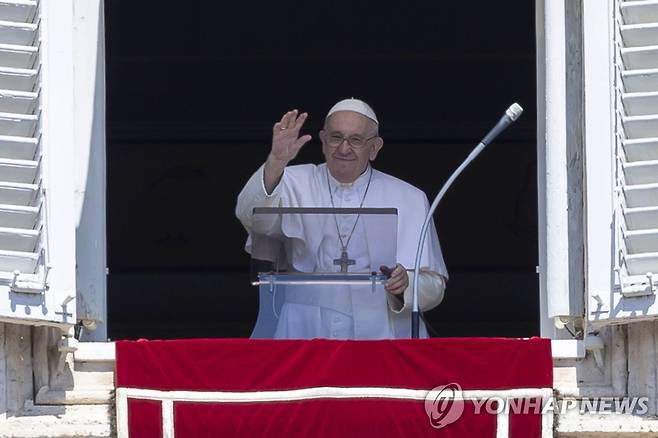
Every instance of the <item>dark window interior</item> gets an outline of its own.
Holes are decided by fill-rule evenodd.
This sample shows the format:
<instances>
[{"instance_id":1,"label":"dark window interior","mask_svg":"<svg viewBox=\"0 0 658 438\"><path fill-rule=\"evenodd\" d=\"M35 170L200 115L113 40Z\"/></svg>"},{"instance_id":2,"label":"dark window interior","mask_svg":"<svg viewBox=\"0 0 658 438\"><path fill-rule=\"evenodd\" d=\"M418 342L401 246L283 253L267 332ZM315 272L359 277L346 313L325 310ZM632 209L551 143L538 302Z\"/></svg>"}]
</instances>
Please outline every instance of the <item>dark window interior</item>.
<instances>
[{"instance_id":1,"label":"dark window interior","mask_svg":"<svg viewBox=\"0 0 658 438\"><path fill-rule=\"evenodd\" d=\"M304 130L314 136L295 162L322 162L317 134L327 109L341 98L356 96L368 101L377 112L385 145L374 166L422 188L432 200L444 181L512 102L517 101L527 110L520 120L488 148L461 176L434 216L451 278L443 304L425 315L438 336L530 336L539 334L537 263L536 124L534 2L337 1L327 2L193 2L112 0L106 3L107 135L108 192L107 196L109 337L114 338L248 337L257 313L257 290L249 284L249 259L243 248L246 234L234 215L235 199L243 184L267 156L273 123L288 109L298 108L311 114Z\"/></svg>"}]
</instances>

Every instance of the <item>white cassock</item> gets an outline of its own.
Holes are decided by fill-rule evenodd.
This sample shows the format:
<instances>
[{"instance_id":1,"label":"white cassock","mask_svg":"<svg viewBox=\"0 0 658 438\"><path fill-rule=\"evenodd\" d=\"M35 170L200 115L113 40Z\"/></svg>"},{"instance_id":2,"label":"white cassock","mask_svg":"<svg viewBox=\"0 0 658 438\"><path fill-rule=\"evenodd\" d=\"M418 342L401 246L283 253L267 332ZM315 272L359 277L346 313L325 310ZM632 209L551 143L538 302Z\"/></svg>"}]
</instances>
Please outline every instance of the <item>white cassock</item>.
<instances>
[{"instance_id":1,"label":"white cassock","mask_svg":"<svg viewBox=\"0 0 658 438\"><path fill-rule=\"evenodd\" d=\"M328 174L326 164L318 165L307 164L286 167L280 182L270 195L266 193L263 181L263 166L256 171L238 196L236 214L249 233L252 229L252 212L254 207L332 207L329 188L331 187L334 207L358 208L363 200L363 208L394 208L398 209L397 262L408 268L413 268L421 229L430 205L423 191L397 178L373 169L369 188L370 169L352 183L343 185ZM413 272L409 272L410 286L404 291L404 302L379 287L374 292L368 287L332 286L331 293L310 294L287 292L275 332L277 338L381 339L410 337ZM335 225L332 232L311 232L293 220L281 224L282 234L304 244L294 250L297 255L293 263L298 271L338 272L341 268L333 263L342 253ZM425 239L419 283L419 305L421 311L433 308L442 301L448 276L433 222ZM369 236L365 220L358 220L348 247L350 258L357 263L349 268L351 272L378 272L380 264L376 247L387 236ZM355 216L337 218L338 227L346 242L354 224ZM420 335L427 338L426 327L421 322ZM251 253L251 235L246 244L246 251Z\"/></svg>"}]
</instances>

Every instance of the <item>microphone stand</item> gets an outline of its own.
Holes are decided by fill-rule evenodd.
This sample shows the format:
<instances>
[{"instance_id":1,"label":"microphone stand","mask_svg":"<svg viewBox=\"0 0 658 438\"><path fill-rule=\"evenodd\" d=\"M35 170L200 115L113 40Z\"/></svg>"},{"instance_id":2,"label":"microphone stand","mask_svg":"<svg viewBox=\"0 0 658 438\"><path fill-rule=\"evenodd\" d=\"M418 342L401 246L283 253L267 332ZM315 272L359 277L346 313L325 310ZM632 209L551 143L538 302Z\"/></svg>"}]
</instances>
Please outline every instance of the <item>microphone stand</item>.
<instances>
[{"instance_id":1,"label":"microphone stand","mask_svg":"<svg viewBox=\"0 0 658 438\"><path fill-rule=\"evenodd\" d=\"M523 110L518 104L512 104L498 123L472 151L445 183L432 203L425 219L421 232L415 260L413 284L412 315L412 338L416 339L419 338L419 322L418 284L419 280L421 257L427 232L429 225L433 219L433 214L442 199L452 184L462 172L480 153L492 140L510 124L518 118Z\"/></svg>"}]
</instances>

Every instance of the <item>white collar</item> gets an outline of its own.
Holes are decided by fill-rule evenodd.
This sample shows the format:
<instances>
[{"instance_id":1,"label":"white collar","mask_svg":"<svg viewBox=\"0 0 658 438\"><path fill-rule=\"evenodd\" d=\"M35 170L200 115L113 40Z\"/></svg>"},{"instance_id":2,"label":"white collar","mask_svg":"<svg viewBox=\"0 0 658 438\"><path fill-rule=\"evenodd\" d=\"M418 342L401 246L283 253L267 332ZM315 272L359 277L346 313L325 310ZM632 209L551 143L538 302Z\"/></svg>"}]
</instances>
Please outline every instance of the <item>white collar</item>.
<instances>
[{"instance_id":1,"label":"white collar","mask_svg":"<svg viewBox=\"0 0 658 438\"><path fill-rule=\"evenodd\" d=\"M359 192L363 190L367 184L370 178L370 173L374 171L374 170L369 163L363 173L358 176L356 180L350 183L342 183L337 180L333 177L329 171L328 166L324 162L325 171L328 175L329 182L333 192L335 192L340 189L343 190L358 190Z\"/></svg>"}]
</instances>

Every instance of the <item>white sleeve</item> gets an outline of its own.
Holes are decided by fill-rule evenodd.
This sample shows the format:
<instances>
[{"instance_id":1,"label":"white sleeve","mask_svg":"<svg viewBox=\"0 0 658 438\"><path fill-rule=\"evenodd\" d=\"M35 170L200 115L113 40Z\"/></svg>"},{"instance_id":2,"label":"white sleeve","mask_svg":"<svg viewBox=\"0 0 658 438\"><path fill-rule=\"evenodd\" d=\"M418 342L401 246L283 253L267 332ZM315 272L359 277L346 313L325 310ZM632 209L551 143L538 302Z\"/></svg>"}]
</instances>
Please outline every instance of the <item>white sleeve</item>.
<instances>
[{"instance_id":1,"label":"white sleeve","mask_svg":"<svg viewBox=\"0 0 658 438\"><path fill-rule=\"evenodd\" d=\"M432 309L441 303L444 297L446 285L446 279L440 274L425 268L421 268L418 289L419 294L418 298L420 312ZM404 302L399 298L393 294L387 293L387 298L390 310L395 313L399 313L411 311L413 296L413 285L414 271L408 272L409 280L409 285L405 290L403 294L404 298Z\"/></svg>"},{"instance_id":2,"label":"white sleeve","mask_svg":"<svg viewBox=\"0 0 658 438\"><path fill-rule=\"evenodd\" d=\"M251 177L245 185L238 196L235 212L236 216L240 220L247 231L251 231L252 224L253 209L257 207L275 207L280 205L280 193L281 181L270 194L267 193L264 183L264 165L262 165Z\"/></svg>"}]
</instances>

